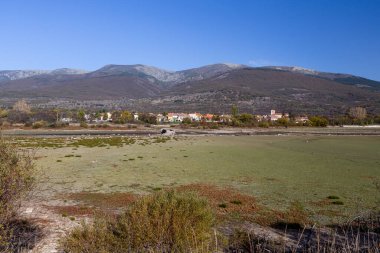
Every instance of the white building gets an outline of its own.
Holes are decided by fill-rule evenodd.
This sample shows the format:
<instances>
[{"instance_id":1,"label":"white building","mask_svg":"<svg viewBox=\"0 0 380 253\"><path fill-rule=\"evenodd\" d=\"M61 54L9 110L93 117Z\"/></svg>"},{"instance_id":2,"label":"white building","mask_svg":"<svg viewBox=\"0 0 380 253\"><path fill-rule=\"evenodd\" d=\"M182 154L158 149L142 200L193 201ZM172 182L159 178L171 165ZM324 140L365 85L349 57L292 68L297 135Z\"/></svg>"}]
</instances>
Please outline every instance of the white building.
<instances>
[{"instance_id":1,"label":"white building","mask_svg":"<svg viewBox=\"0 0 380 253\"><path fill-rule=\"evenodd\" d=\"M288 118L289 116L289 114L287 113L281 114L283 113L276 113L276 111L275 110L271 110L270 119L272 121L277 121L279 119L285 117L283 118Z\"/></svg>"},{"instance_id":2,"label":"white building","mask_svg":"<svg viewBox=\"0 0 380 253\"><path fill-rule=\"evenodd\" d=\"M202 114L198 113L192 113L188 114L189 118L193 121L201 121L202 117Z\"/></svg>"},{"instance_id":3,"label":"white building","mask_svg":"<svg viewBox=\"0 0 380 253\"><path fill-rule=\"evenodd\" d=\"M189 114L181 113L168 113L168 121L171 122L182 122L184 118L189 118Z\"/></svg>"}]
</instances>

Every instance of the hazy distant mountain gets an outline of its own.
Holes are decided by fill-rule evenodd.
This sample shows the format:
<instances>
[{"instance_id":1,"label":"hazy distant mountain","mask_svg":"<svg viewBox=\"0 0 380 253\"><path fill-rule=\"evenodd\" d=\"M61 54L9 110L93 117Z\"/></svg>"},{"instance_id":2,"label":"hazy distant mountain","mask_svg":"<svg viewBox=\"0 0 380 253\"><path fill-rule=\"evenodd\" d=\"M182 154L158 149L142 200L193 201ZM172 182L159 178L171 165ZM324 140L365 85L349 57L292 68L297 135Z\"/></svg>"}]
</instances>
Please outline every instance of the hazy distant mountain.
<instances>
[{"instance_id":1,"label":"hazy distant mountain","mask_svg":"<svg viewBox=\"0 0 380 253\"><path fill-rule=\"evenodd\" d=\"M61 69L56 69L49 72L49 74L54 75L72 75L83 74L88 73L88 71L77 69L63 68L59 68Z\"/></svg>"},{"instance_id":2,"label":"hazy distant mountain","mask_svg":"<svg viewBox=\"0 0 380 253\"><path fill-rule=\"evenodd\" d=\"M180 71L169 71L154 67L143 65L107 65L93 72L89 72L67 69L48 71L0 71L0 98L28 98L50 100L64 99L74 101L99 100L124 101L128 107L141 111L175 111L228 112L232 104L237 104L241 111L266 113L272 108L277 110L298 113L312 113L319 114L343 112L351 106L365 106L369 112L375 112L380 113L380 82L352 75L321 72L297 67L269 67L253 68L242 65L226 64L216 64Z\"/></svg>"},{"instance_id":3,"label":"hazy distant mountain","mask_svg":"<svg viewBox=\"0 0 380 253\"><path fill-rule=\"evenodd\" d=\"M62 69L50 70L6 70L0 71L0 82L10 81L28 78L30 77L42 75L67 75L80 74L87 73L86 71L82 70L73 69L65 68L60 68Z\"/></svg>"},{"instance_id":4,"label":"hazy distant mountain","mask_svg":"<svg viewBox=\"0 0 380 253\"><path fill-rule=\"evenodd\" d=\"M45 74L49 73L49 71L43 70L2 70L4 71L0 71L0 82L2 81L6 81L22 79L38 75Z\"/></svg>"}]
</instances>

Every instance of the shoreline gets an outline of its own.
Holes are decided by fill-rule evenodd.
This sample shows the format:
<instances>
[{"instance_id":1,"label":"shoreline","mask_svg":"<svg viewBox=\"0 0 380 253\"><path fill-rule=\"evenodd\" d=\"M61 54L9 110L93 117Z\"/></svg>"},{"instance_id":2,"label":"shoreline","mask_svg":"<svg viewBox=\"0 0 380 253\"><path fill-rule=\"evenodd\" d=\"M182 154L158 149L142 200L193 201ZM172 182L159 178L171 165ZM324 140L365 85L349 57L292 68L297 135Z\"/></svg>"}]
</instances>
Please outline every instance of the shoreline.
<instances>
[{"instance_id":1,"label":"shoreline","mask_svg":"<svg viewBox=\"0 0 380 253\"><path fill-rule=\"evenodd\" d=\"M176 136L197 136L212 135L216 136L221 135L241 136L248 135L280 135L303 136L307 135L318 136L380 136L380 128L366 128L358 126L359 127L347 127L308 128L293 127L285 128L270 128L266 129L260 128L232 128L210 129L194 129L190 128L186 129L180 128L171 128L176 132ZM167 127L161 126L157 126L155 127L129 130L123 129L71 129L24 129L18 128L12 129L0 130L0 135L14 137L20 136L33 137L54 137L77 136L157 136L161 136L160 129Z\"/></svg>"}]
</instances>

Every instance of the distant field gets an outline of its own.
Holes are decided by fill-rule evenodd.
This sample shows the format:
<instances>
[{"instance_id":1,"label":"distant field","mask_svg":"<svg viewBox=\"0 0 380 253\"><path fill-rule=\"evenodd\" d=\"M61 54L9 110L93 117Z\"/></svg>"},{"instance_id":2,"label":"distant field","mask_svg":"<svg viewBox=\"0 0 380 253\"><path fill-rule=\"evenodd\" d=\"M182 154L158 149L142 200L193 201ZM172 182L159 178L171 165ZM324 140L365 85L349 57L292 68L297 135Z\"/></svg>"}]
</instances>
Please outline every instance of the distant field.
<instances>
[{"instance_id":1,"label":"distant field","mask_svg":"<svg viewBox=\"0 0 380 253\"><path fill-rule=\"evenodd\" d=\"M152 138L116 138L103 141L99 139L81 142L63 138L55 139L23 138L17 140L25 146L40 146L37 152L37 164L42 167L44 178L40 184L43 193L50 196L73 192L123 192L146 193L162 187L186 185L196 183L206 183L222 187L230 186L242 192L256 197L258 202L271 208L286 209L291 202L298 201L315 217L322 220L328 217L345 218L349 215L374 208L379 207L379 192L374 184L380 181L380 136L326 136L322 137L294 136L192 136L190 137L179 137L171 140ZM339 197L339 202L334 205L328 196Z\"/></svg>"}]
</instances>

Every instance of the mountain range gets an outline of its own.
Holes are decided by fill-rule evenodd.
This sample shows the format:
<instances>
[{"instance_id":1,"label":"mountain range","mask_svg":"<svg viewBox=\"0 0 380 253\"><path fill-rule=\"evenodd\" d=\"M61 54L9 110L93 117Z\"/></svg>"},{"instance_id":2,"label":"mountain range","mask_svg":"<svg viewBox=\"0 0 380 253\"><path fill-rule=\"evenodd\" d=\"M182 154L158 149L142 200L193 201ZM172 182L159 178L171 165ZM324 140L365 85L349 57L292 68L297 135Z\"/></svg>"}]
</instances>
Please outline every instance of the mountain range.
<instances>
[{"instance_id":1,"label":"mountain range","mask_svg":"<svg viewBox=\"0 0 380 253\"><path fill-rule=\"evenodd\" d=\"M126 107L130 109L142 111L193 111L227 113L233 104L238 105L241 111L257 113L264 113L272 109L294 113L327 114L343 113L351 106L365 106L369 112L380 113L380 82L349 74L345 74L322 72L299 67L273 66L253 68L245 65L221 63L179 71L169 71L146 65L107 65L95 71L88 71L65 68L54 70L8 70L0 71L0 102L24 98L31 102L68 101L90 101L107 107L111 106Z\"/></svg>"}]
</instances>

